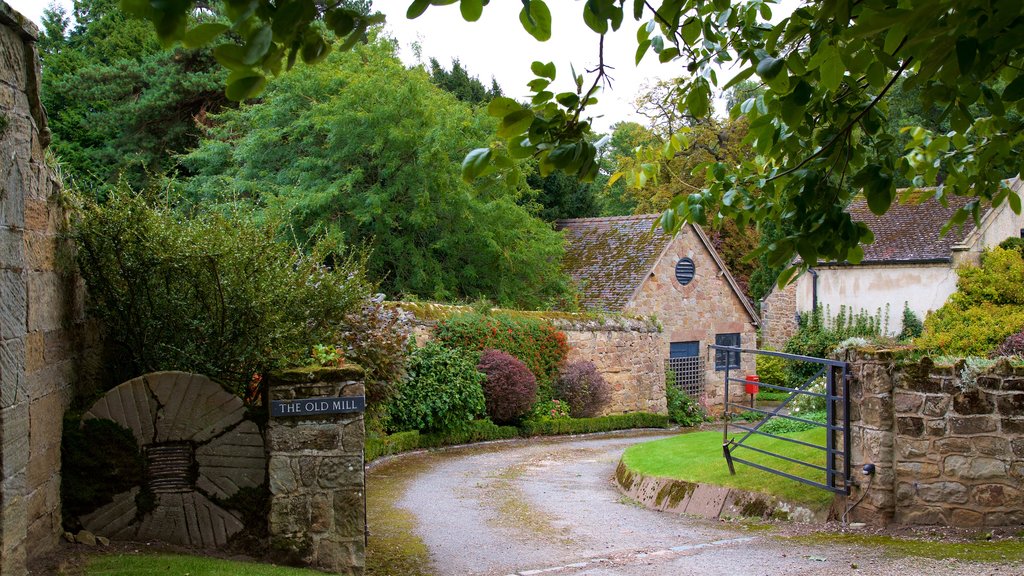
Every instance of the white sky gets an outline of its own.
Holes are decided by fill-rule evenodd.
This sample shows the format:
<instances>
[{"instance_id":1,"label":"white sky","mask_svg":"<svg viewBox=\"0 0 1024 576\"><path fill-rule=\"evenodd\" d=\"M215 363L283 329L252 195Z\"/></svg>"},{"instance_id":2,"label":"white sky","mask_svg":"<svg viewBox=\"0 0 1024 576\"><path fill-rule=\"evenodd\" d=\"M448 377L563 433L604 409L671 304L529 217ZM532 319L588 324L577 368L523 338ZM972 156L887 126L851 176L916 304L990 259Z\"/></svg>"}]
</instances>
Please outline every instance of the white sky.
<instances>
[{"instance_id":1,"label":"white sky","mask_svg":"<svg viewBox=\"0 0 1024 576\"><path fill-rule=\"evenodd\" d=\"M457 3L446 6L432 6L416 20L406 20L405 13L411 0L375 0L374 8L387 14L387 31L399 41L401 58L408 64L416 64L412 46L415 41L420 45L424 64L434 57L447 69L456 57L466 69L488 86L493 75L507 96L523 100L530 92L526 83L533 78L530 68L531 61L554 62L558 70L558 80L552 88L554 92L573 90L570 63L579 74L595 67L598 60L598 36L586 27L581 18L584 0L554 0L548 2L553 18L553 33L550 41L539 43L523 30L518 20L521 2L510 0L495 0L485 7L482 18L473 24L462 21ZM589 111L595 118L595 130L605 133L613 123L624 120L647 121L635 114L633 102L645 84L653 84L660 78L671 78L682 72L684 64L678 61L659 65L655 54L649 53L638 67L634 63L637 24L628 15L619 31L607 35L605 41L605 65L611 67L612 86L598 96L599 103ZM53 0L4 0L17 10L39 24L44 9ZM731 70L718 73L720 83L732 75ZM71 0L57 0L70 12ZM792 6L797 0L783 0L783 4ZM585 89L593 82L592 78L585 78ZM785 11L777 8L776 19ZM725 105L719 103L719 114Z\"/></svg>"}]
</instances>

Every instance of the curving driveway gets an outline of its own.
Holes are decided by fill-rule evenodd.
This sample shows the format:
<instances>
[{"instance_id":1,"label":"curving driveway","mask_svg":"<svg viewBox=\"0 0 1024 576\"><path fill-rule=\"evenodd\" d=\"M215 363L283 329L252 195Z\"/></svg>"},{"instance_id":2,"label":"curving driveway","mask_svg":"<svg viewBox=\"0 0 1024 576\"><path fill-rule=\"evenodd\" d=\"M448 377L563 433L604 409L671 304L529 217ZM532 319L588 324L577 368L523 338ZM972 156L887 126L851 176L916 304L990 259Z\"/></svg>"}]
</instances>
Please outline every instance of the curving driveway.
<instances>
[{"instance_id":1,"label":"curving driveway","mask_svg":"<svg viewBox=\"0 0 1024 576\"><path fill-rule=\"evenodd\" d=\"M886 557L886 549L798 544L778 538L780 529L767 531L735 524L656 512L637 506L617 492L612 477L619 458L628 445L668 436L664 431L556 439L518 441L403 457L371 469L369 476L371 536L380 532L373 523L388 523L392 519L375 514L373 492L387 485L395 506L408 522L407 528L425 544L429 562L422 559L414 572L441 575L627 575L692 575L709 576L804 575L825 576L842 574L955 576L988 574L1005 575L1024 574L1024 565L967 564L959 561ZM403 576L393 569L376 572Z\"/></svg>"}]
</instances>

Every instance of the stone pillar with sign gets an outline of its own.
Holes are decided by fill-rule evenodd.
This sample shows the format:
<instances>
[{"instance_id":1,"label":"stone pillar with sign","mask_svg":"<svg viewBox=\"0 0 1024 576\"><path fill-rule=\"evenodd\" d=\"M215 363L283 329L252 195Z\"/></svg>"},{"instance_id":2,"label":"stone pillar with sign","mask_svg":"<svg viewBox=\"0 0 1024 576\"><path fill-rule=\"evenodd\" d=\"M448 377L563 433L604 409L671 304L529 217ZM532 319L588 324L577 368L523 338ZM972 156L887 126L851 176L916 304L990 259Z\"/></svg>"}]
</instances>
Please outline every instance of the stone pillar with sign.
<instances>
[{"instance_id":1,"label":"stone pillar with sign","mask_svg":"<svg viewBox=\"0 0 1024 576\"><path fill-rule=\"evenodd\" d=\"M365 402L362 368L352 365L335 368L313 367L277 372L268 379L270 418L267 430L269 488L271 493L268 524L272 557L278 562L308 566L338 574L362 575L365 563L365 483L363 453L365 435L363 413Z\"/></svg>"}]
</instances>

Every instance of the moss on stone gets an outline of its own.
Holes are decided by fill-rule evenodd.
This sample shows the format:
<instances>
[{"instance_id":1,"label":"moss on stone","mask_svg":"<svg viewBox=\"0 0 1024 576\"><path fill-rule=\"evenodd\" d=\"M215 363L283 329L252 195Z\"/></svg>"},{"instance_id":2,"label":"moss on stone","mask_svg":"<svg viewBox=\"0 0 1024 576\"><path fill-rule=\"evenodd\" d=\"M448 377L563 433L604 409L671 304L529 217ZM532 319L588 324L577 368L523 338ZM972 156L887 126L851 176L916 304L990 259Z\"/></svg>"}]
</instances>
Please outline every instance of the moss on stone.
<instances>
[{"instance_id":1,"label":"moss on stone","mask_svg":"<svg viewBox=\"0 0 1024 576\"><path fill-rule=\"evenodd\" d=\"M347 364L337 367L326 367L317 365L300 367L277 371L271 374L271 381L286 383L338 382L351 380L362 379L364 374L363 368L354 364Z\"/></svg>"}]
</instances>

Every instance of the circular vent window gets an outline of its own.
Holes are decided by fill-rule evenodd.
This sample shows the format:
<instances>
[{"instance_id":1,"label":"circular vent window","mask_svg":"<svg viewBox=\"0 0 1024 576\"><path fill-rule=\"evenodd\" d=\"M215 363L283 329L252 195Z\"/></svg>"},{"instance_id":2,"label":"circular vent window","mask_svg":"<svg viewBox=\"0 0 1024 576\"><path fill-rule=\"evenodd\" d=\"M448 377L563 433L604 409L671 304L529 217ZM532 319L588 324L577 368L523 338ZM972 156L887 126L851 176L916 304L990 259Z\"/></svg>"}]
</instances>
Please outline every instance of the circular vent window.
<instances>
[{"instance_id":1,"label":"circular vent window","mask_svg":"<svg viewBox=\"0 0 1024 576\"><path fill-rule=\"evenodd\" d=\"M682 258L677 263L675 269L675 275L677 280L680 284L685 286L693 280L695 272L695 266L693 261L689 258Z\"/></svg>"}]
</instances>

